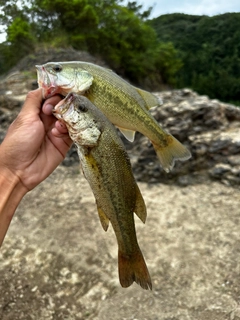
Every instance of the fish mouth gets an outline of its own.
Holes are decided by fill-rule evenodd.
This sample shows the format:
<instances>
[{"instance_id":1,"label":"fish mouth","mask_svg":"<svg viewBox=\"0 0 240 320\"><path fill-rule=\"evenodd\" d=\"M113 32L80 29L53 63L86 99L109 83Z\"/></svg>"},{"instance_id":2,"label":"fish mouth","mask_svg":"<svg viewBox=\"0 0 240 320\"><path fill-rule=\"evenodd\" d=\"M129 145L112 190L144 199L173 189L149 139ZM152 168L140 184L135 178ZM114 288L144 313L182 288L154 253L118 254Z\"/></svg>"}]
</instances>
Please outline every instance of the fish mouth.
<instances>
[{"instance_id":1,"label":"fish mouth","mask_svg":"<svg viewBox=\"0 0 240 320\"><path fill-rule=\"evenodd\" d=\"M46 99L56 94L60 93L66 95L66 92L65 94L62 92L64 87L66 87L63 85L61 89L56 83L56 76L51 74L48 72L47 71L43 65L35 65L35 66L37 70L38 85L41 89L42 87L42 93L43 99ZM71 84L66 85L66 86L70 86Z\"/></svg>"},{"instance_id":2,"label":"fish mouth","mask_svg":"<svg viewBox=\"0 0 240 320\"><path fill-rule=\"evenodd\" d=\"M43 99L46 99L52 96L57 93L58 88L55 84L55 82L52 76L47 73L44 67L44 66L39 65L35 65L37 72L38 84L41 89L42 87L42 93Z\"/></svg>"},{"instance_id":3,"label":"fish mouth","mask_svg":"<svg viewBox=\"0 0 240 320\"><path fill-rule=\"evenodd\" d=\"M63 119L69 115L74 109L74 103L73 103L76 98L76 95L73 93L71 91L68 95L55 106L52 112L58 119Z\"/></svg>"}]
</instances>

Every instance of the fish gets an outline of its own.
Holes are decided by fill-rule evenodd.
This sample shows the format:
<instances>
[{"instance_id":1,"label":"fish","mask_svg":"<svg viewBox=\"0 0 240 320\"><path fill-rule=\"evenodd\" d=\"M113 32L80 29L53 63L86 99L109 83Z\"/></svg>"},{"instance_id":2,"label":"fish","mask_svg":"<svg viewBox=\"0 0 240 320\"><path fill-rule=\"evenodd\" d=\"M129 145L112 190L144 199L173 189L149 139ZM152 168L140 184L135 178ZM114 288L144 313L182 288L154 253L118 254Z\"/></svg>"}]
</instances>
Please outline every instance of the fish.
<instances>
[{"instance_id":1,"label":"fish","mask_svg":"<svg viewBox=\"0 0 240 320\"><path fill-rule=\"evenodd\" d=\"M71 91L85 96L103 112L106 116L122 133L129 141L133 142L136 130L149 138L155 150L161 165L166 172L170 172L173 168L176 160L184 161L191 157L191 153L185 146L169 133L164 130L149 111L153 107L159 106L162 103L158 97L149 92L136 87L130 84L111 70L94 64L80 61L73 61L69 62L51 62L41 65L36 65L38 80L38 84L42 89L44 99L56 94L60 94L64 96Z\"/></svg>"},{"instance_id":2,"label":"fish","mask_svg":"<svg viewBox=\"0 0 240 320\"><path fill-rule=\"evenodd\" d=\"M152 284L148 269L138 243L136 233L134 221L134 213L145 223L147 215L146 205L133 175L129 158L122 141L118 134L116 129L103 113L85 97L74 93L69 93L63 100L54 107L53 114L67 126L69 134L76 146L79 157L82 170L91 188L95 198L97 209L101 224L106 232L110 222L115 233L118 245L118 262L119 278L121 286L125 288L130 286L134 282L138 283L143 289L152 289Z\"/></svg>"}]
</instances>

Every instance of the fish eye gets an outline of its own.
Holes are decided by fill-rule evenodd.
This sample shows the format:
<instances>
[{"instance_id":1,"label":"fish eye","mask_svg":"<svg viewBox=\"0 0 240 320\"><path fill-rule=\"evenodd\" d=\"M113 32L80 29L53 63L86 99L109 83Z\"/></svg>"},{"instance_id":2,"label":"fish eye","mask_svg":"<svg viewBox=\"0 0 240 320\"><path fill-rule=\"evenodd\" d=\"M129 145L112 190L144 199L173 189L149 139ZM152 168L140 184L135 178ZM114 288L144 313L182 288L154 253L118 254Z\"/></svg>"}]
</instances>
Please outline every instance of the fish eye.
<instances>
[{"instance_id":1,"label":"fish eye","mask_svg":"<svg viewBox=\"0 0 240 320\"><path fill-rule=\"evenodd\" d=\"M79 111L82 112L87 112L88 110L84 103L81 103L78 107Z\"/></svg>"},{"instance_id":2,"label":"fish eye","mask_svg":"<svg viewBox=\"0 0 240 320\"><path fill-rule=\"evenodd\" d=\"M53 66L53 70L56 72L61 72L62 70L62 66L58 64Z\"/></svg>"}]
</instances>

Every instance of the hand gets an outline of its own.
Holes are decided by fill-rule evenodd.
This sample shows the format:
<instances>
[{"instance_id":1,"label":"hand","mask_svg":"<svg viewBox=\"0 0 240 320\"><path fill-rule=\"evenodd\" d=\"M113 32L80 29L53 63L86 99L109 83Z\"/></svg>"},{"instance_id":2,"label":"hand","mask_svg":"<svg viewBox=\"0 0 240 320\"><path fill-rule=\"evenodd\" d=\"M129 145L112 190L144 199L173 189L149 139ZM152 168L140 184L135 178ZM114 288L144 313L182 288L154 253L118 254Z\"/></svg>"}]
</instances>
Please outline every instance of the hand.
<instances>
[{"instance_id":1,"label":"hand","mask_svg":"<svg viewBox=\"0 0 240 320\"><path fill-rule=\"evenodd\" d=\"M45 101L43 105L42 93L41 88L28 93L23 107L15 121L11 124L4 140L0 146L0 167L6 169L5 171L17 176L21 183L26 188L26 192L32 189L47 177L60 163L64 158L72 143L65 126L58 121L52 114L52 108L62 99L58 96L54 96ZM7 173L6 178L9 178Z\"/></svg>"}]
</instances>

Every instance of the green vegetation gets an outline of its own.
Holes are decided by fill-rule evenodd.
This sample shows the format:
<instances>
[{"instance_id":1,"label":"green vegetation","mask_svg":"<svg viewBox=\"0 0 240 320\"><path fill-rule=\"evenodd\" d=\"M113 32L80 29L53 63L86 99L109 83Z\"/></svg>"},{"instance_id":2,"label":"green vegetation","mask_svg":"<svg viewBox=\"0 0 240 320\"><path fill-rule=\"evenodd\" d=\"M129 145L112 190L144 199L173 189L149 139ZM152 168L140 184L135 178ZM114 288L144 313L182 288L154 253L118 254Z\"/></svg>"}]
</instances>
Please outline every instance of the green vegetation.
<instances>
[{"instance_id":1,"label":"green vegetation","mask_svg":"<svg viewBox=\"0 0 240 320\"><path fill-rule=\"evenodd\" d=\"M240 13L226 13L228 14L218 15L213 17L203 16L196 16L181 14L176 14L164 15L152 20L151 23L157 33L159 41L164 42L171 41L179 53L179 58L183 61L183 66L176 75L176 83L178 87L190 87L202 94L208 95L212 98L217 98L223 101L232 102L240 104Z\"/></svg>"},{"instance_id":2,"label":"green vegetation","mask_svg":"<svg viewBox=\"0 0 240 320\"><path fill-rule=\"evenodd\" d=\"M0 44L0 74L4 74L23 57L34 52L35 49L43 45L59 48L64 47L72 47L77 50L84 50L105 60L111 68L137 85L154 90L162 89L163 85L174 88L188 87L192 88L201 94L206 94L213 98L236 103L240 102L240 13L232 13L212 17L177 14L164 15L152 20L148 20L152 8L143 11L141 6L135 1L129 2L127 6L122 6L122 0L39 0L0 0L0 24L6 26L7 40Z\"/></svg>"},{"instance_id":3,"label":"green vegetation","mask_svg":"<svg viewBox=\"0 0 240 320\"><path fill-rule=\"evenodd\" d=\"M161 84L162 78L166 83L174 84L174 74L181 66L176 51L171 44L159 44L155 30L147 22L151 9L143 11L141 5L137 5L137 2L129 2L127 6L120 5L123 0L32 0L27 2L23 0L0 1L0 8L2 12L0 16L0 24L7 26L7 42L0 44L0 73L4 73L20 59L28 53L32 53L35 48L42 44L55 47L72 47L77 50L85 50L94 55L99 56L108 63L110 67L120 74L136 84L147 83L151 86Z\"/></svg>"}]
</instances>

